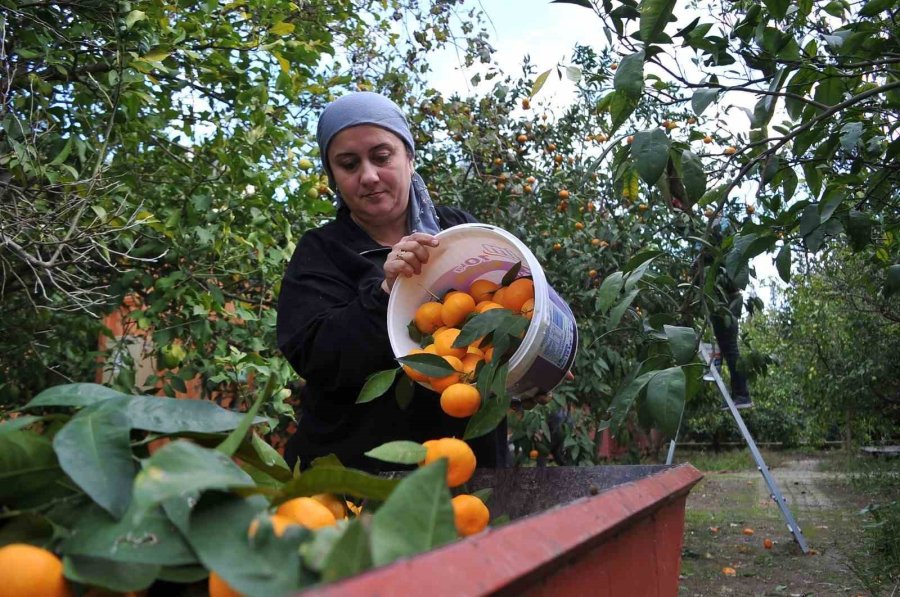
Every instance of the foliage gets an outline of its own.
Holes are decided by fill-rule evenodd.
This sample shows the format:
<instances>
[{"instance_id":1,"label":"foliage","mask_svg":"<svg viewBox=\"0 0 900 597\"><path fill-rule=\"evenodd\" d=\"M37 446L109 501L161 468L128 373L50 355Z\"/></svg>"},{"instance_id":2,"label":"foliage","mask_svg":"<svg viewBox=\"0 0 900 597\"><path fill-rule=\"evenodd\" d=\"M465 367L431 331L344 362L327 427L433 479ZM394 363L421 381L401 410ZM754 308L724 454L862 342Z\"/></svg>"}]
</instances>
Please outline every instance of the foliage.
<instances>
[{"instance_id":1,"label":"foliage","mask_svg":"<svg viewBox=\"0 0 900 597\"><path fill-rule=\"evenodd\" d=\"M185 583L203 580L212 569L246 595L284 595L321 582L328 582L431 549L456 538L445 460L423 467L400 480L381 478L343 467L332 459L322 459L302 473L291 473L283 459L255 434L264 419L255 415L256 407L244 416L206 402L124 394L96 384L68 384L47 389L23 408L29 414L0 424L0 501L6 508L0 524L0 545L23 541L48 547L62 554L67 578L81 585L116 591L140 591L160 580ZM272 507L293 497L329 493L364 502L365 515L316 532L295 526L281 537L275 536L266 516ZM409 462L408 453L424 454L423 445L381 447L379 454L388 460ZM258 395L256 406L272 398L273 383ZM255 520L262 521L256 534L247 531ZM169 443L151 450L163 437Z\"/></svg>"},{"instance_id":2,"label":"foliage","mask_svg":"<svg viewBox=\"0 0 900 597\"><path fill-rule=\"evenodd\" d=\"M82 342L81 330L96 329L96 318L127 299L139 305L126 325L152 334L141 357L156 359L160 375L137 380L131 367L121 367L110 383L126 392L159 389L172 396L199 378L202 397L233 397L245 407L254 386L275 375L285 387L294 375L275 349L274 326L278 283L300 233L334 213L324 176L313 169L312 121L325 103L345 90L378 88L405 104L419 94L426 71L421 55L457 41L470 62L486 55L477 15L458 14L453 2L355 0L304 2L257 0L227 3L187 0L176 3L116 1L23 3L6 0L0 23L4 80L0 104L0 262L3 268L3 330L28 320L26 335L3 334L0 373L4 393L21 403L53 383L93 378L92 366L83 359L94 347ZM265 406L270 414L289 414L290 408L276 401ZM33 314L43 310L70 312L63 316Z\"/></svg>"}]
</instances>

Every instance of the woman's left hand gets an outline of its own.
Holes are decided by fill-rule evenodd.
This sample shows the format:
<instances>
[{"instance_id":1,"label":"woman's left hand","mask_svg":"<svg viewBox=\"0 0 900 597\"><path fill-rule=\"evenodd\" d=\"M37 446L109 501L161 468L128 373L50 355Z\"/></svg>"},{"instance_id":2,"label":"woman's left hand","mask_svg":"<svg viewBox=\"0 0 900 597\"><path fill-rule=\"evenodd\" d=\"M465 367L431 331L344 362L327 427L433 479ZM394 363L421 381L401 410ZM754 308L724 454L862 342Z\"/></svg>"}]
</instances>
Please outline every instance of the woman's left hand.
<instances>
[{"instance_id":1,"label":"woman's left hand","mask_svg":"<svg viewBox=\"0 0 900 597\"><path fill-rule=\"evenodd\" d=\"M429 250L439 245L439 241L435 236L425 233L417 232L403 238L393 246L385 261L384 268L385 280L383 286L385 292L390 293L394 283L401 274L407 277L420 274L422 265L428 262Z\"/></svg>"}]
</instances>

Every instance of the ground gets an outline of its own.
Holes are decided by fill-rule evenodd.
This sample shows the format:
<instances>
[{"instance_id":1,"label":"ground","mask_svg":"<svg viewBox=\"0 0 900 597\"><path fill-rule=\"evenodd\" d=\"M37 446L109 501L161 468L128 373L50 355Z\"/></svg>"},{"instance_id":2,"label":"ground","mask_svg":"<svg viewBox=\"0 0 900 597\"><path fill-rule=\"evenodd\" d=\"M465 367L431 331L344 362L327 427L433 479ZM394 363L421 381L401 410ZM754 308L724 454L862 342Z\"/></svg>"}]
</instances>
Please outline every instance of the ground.
<instances>
[{"instance_id":1,"label":"ground","mask_svg":"<svg viewBox=\"0 0 900 597\"><path fill-rule=\"evenodd\" d=\"M881 595L872 588L860 556L861 526L864 522L860 511L867 503L866 497L856 490L843 473L830 472L828 462L835 455L827 453L801 454L763 453L772 477L783 495L811 550L811 555L804 555L791 534L776 502L770 497L767 485L746 450L746 463L730 471L708 472L688 497L679 594L684 596L755 595L814 596L837 595ZM678 460L692 463L692 455L684 452ZM763 546L766 538L773 540L771 550ZM703 470L703 458L700 454L696 467ZM734 577L725 573L727 567L733 569ZM752 534L745 534L745 529L752 529Z\"/></svg>"}]
</instances>

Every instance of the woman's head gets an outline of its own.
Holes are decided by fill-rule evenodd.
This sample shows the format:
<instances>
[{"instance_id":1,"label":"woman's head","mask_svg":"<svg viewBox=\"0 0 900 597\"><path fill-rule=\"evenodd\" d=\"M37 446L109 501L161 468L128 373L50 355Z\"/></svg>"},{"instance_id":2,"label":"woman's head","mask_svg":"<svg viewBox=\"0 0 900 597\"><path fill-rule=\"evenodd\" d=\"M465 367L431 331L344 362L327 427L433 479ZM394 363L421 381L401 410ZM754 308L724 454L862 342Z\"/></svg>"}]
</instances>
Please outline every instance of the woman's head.
<instances>
[{"instance_id":1,"label":"woman's head","mask_svg":"<svg viewBox=\"0 0 900 597\"><path fill-rule=\"evenodd\" d=\"M398 137L406 147L411 160L415 151L415 144L405 116L399 107L389 98L374 92L358 92L343 96L327 105L320 116L317 128L317 140L324 169L331 180L332 172L328 159L328 148L335 137L345 129L362 125L373 125L389 131Z\"/></svg>"},{"instance_id":2,"label":"woman's head","mask_svg":"<svg viewBox=\"0 0 900 597\"><path fill-rule=\"evenodd\" d=\"M436 233L438 229L437 217L423 182L413 169L415 145L407 120L398 106L385 96L370 92L359 92L345 95L326 106L319 119L317 130L317 140L323 165L340 204L346 205L357 218L380 224L386 219L398 218L408 213L408 230Z\"/></svg>"}]
</instances>

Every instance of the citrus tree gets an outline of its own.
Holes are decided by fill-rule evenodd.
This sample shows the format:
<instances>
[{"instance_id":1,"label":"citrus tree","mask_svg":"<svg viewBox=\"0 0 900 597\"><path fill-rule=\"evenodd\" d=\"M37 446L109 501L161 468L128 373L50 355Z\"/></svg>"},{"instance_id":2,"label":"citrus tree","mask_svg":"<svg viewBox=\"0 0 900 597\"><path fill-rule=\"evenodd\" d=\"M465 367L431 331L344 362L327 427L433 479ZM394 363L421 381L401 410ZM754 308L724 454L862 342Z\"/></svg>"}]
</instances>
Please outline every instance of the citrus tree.
<instances>
[{"instance_id":1,"label":"citrus tree","mask_svg":"<svg viewBox=\"0 0 900 597\"><path fill-rule=\"evenodd\" d=\"M199 378L201 395L227 397L245 406L253 389L274 374L283 388L294 376L274 348L274 303L282 273L299 234L334 214L325 178L316 168L310 130L323 104L345 90L378 88L404 104L416 94L425 72L418 57L451 42L460 44L471 61L486 51L475 16L459 13L452 2L251 2L88 2L6 3L0 21L4 43L0 142L1 186L0 253L4 269L0 391L8 403L20 404L49 384L94 378L99 316L128 300L134 307L125 322L126 334L148 334L141 358L153 358L158 375L137 380L131 355L118 345L105 356L111 384L127 393L155 387L171 397ZM275 402L266 406L287 415L290 409Z\"/></svg>"}]
</instances>

